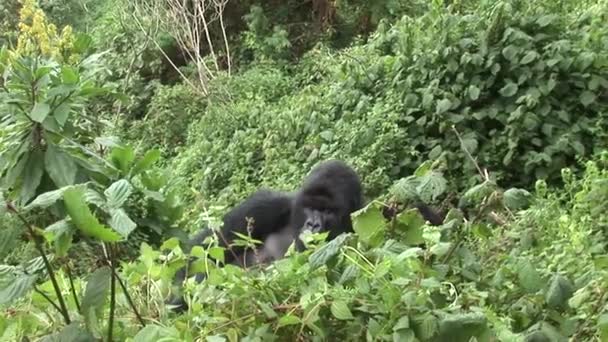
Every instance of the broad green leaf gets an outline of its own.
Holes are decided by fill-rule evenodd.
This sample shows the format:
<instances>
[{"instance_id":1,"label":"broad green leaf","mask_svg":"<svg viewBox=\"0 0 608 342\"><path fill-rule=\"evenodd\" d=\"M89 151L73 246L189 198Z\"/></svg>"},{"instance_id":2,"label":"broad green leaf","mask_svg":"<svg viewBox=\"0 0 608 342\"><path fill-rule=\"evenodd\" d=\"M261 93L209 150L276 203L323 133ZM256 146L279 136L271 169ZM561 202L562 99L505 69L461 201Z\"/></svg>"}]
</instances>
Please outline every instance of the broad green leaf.
<instances>
[{"instance_id":1,"label":"broad green leaf","mask_svg":"<svg viewBox=\"0 0 608 342\"><path fill-rule=\"evenodd\" d=\"M598 329L600 336L600 340L603 341L608 341L608 313L606 313L601 315L598 319Z\"/></svg>"},{"instance_id":2,"label":"broad green leaf","mask_svg":"<svg viewBox=\"0 0 608 342\"><path fill-rule=\"evenodd\" d=\"M536 22L540 27L545 27L552 23L557 17L556 15L548 14L546 15L544 15L537 19Z\"/></svg>"},{"instance_id":3,"label":"broad green leaf","mask_svg":"<svg viewBox=\"0 0 608 342\"><path fill-rule=\"evenodd\" d=\"M32 109L32 110L29 115L32 120L36 122L41 123L46 119L51 110L49 104L42 102L37 102Z\"/></svg>"},{"instance_id":4,"label":"broad green leaf","mask_svg":"<svg viewBox=\"0 0 608 342\"><path fill-rule=\"evenodd\" d=\"M401 317L393 327L393 331L397 331L410 328L410 325L409 316L406 315L406 316Z\"/></svg>"},{"instance_id":5,"label":"broad green leaf","mask_svg":"<svg viewBox=\"0 0 608 342\"><path fill-rule=\"evenodd\" d=\"M439 257L446 255L452 246L452 243L448 242L441 242L432 246L430 249L431 254L435 255Z\"/></svg>"},{"instance_id":6,"label":"broad green leaf","mask_svg":"<svg viewBox=\"0 0 608 342\"><path fill-rule=\"evenodd\" d=\"M109 225L126 239L130 234L137 226L129 217L123 209L113 209L111 212L111 218L109 222Z\"/></svg>"},{"instance_id":7,"label":"broad green leaf","mask_svg":"<svg viewBox=\"0 0 608 342\"><path fill-rule=\"evenodd\" d=\"M96 143L104 147L108 147L112 148L117 147L123 147L120 143L120 139L117 137L113 136L110 136L106 137L99 137L95 139L95 143Z\"/></svg>"},{"instance_id":8,"label":"broad green leaf","mask_svg":"<svg viewBox=\"0 0 608 342\"><path fill-rule=\"evenodd\" d=\"M30 291L35 283L37 279L37 275L33 274L29 275L25 274L19 274L21 275L9 277L10 281L8 283L3 281L2 288L0 288L0 306L9 304L18 299L22 297Z\"/></svg>"},{"instance_id":9,"label":"broad green leaf","mask_svg":"<svg viewBox=\"0 0 608 342\"><path fill-rule=\"evenodd\" d=\"M516 47L512 45L509 45L503 49L502 52L503 56L508 60L512 62L514 62L516 58L517 53L517 49Z\"/></svg>"},{"instance_id":10,"label":"broad green leaf","mask_svg":"<svg viewBox=\"0 0 608 342\"><path fill-rule=\"evenodd\" d=\"M472 86L469 86L469 95L470 99L474 101L478 99L480 94L480 89L474 85L470 85Z\"/></svg>"},{"instance_id":11,"label":"broad green leaf","mask_svg":"<svg viewBox=\"0 0 608 342\"><path fill-rule=\"evenodd\" d=\"M334 301L331 305L330 309L333 316L338 319L341 320L352 320L354 317L348 307L347 303L346 303L342 301Z\"/></svg>"},{"instance_id":12,"label":"broad green leaf","mask_svg":"<svg viewBox=\"0 0 608 342\"><path fill-rule=\"evenodd\" d=\"M36 149L30 153L24 171L20 196L21 202L26 203L35 196L37 189L41 182L44 171L44 160L43 153L40 149Z\"/></svg>"},{"instance_id":13,"label":"broad green leaf","mask_svg":"<svg viewBox=\"0 0 608 342\"><path fill-rule=\"evenodd\" d=\"M127 174L134 160L135 156L133 149L129 146L124 147L116 147L112 149L111 156L111 160L114 166L123 172L123 174Z\"/></svg>"},{"instance_id":14,"label":"broad green leaf","mask_svg":"<svg viewBox=\"0 0 608 342\"><path fill-rule=\"evenodd\" d=\"M334 256L339 253L341 248L347 240L348 236L347 234L341 234L341 235L322 246L309 256L309 260L310 268L315 269L325 264Z\"/></svg>"},{"instance_id":15,"label":"broad green leaf","mask_svg":"<svg viewBox=\"0 0 608 342\"><path fill-rule=\"evenodd\" d=\"M429 160L428 160L419 165L417 169L415 170L413 175L417 177L421 177L426 175L431 172L432 172L432 167L433 163Z\"/></svg>"},{"instance_id":16,"label":"broad green leaf","mask_svg":"<svg viewBox=\"0 0 608 342\"><path fill-rule=\"evenodd\" d=\"M112 242L120 240L120 235L106 227L100 224L98 220L90 210L85 201L85 188L80 186L68 189L63 193L63 197L66 209L75 226L86 235L93 237L105 242Z\"/></svg>"},{"instance_id":17,"label":"broad green leaf","mask_svg":"<svg viewBox=\"0 0 608 342\"><path fill-rule=\"evenodd\" d=\"M81 313L84 315L88 315L92 311L97 311L103 309L106 300L109 292L110 284L110 278L112 274L111 270L107 265L94 271L87 281L86 289L81 304Z\"/></svg>"},{"instance_id":18,"label":"broad green leaf","mask_svg":"<svg viewBox=\"0 0 608 342\"><path fill-rule=\"evenodd\" d=\"M158 149L154 149L148 151L144 156L144 157L137 162L131 171L131 175L134 176L148 169L156 162L157 162L161 155L160 151Z\"/></svg>"},{"instance_id":19,"label":"broad green leaf","mask_svg":"<svg viewBox=\"0 0 608 342\"><path fill-rule=\"evenodd\" d=\"M439 324L439 334L437 338L438 341L468 342L474 337L479 338L487 329L487 319L482 314L476 313L466 313L462 314L449 314L442 318Z\"/></svg>"},{"instance_id":20,"label":"broad green leaf","mask_svg":"<svg viewBox=\"0 0 608 342\"><path fill-rule=\"evenodd\" d=\"M122 179L117 181L112 184L105 190L104 194L107 200L107 204L109 208L116 209L121 207L125 202L128 198L132 192L132 186L126 179Z\"/></svg>"},{"instance_id":21,"label":"broad green leaf","mask_svg":"<svg viewBox=\"0 0 608 342\"><path fill-rule=\"evenodd\" d=\"M179 333L175 327L164 327L156 325L147 325L137 333L132 341L135 342L163 341L167 342L170 341L177 341L181 340Z\"/></svg>"},{"instance_id":22,"label":"broad green leaf","mask_svg":"<svg viewBox=\"0 0 608 342\"><path fill-rule=\"evenodd\" d=\"M45 156L45 164L46 170L57 187L63 187L74 184L77 170L78 170L72 158L67 154L52 144L48 144Z\"/></svg>"},{"instance_id":23,"label":"broad green leaf","mask_svg":"<svg viewBox=\"0 0 608 342\"><path fill-rule=\"evenodd\" d=\"M512 82L508 82L504 87L499 90L499 93L504 97L509 97L513 96L517 93L518 89L518 85L517 84Z\"/></svg>"},{"instance_id":24,"label":"broad green leaf","mask_svg":"<svg viewBox=\"0 0 608 342\"><path fill-rule=\"evenodd\" d=\"M570 280L561 275L556 274L553 278L545 296L545 299L550 308L566 308L568 301L572 296L574 292L574 287Z\"/></svg>"},{"instance_id":25,"label":"broad green leaf","mask_svg":"<svg viewBox=\"0 0 608 342\"><path fill-rule=\"evenodd\" d=\"M67 120L72 109L71 105L70 104L66 102L67 103L63 103L53 110L53 117L56 121L59 126L62 127L64 126Z\"/></svg>"},{"instance_id":26,"label":"broad green leaf","mask_svg":"<svg viewBox=\"0 0 608 342\"><path fill-rule=\"evenodd\" d=\"M301 322L300 318L296 316L289 314L286 315L281 317L278 322L278 327L282 327L284 326L300 324Z\"/></svg>"},{"instance_id":27,"label":"broad green leaf","mask_svg":"<svg viewBox=\"0 0 608 342\"><path fill-rule=\"evenodd\" d=\"M531 63L538 55L539 54L535 51L528 51L522 58L520 62L523 66L524 65Z\"/></svg>"},{"instance_id":28,"label":"broad green leaf","mask_svg":"<svg viewBox=\"0 0 608 342\"><path fill-rule=\"evenodd\" d=\"M78 72L75 68L68 66L63 66L61 70L61 74L62 82L66 84L71 85L77 84L79 80L79 76Z\"/></svg>"},{"instance_id":29,"label":"broad green leaf","mask_svg":"<svg viewBox=\"0 0 608 342\"><path fill-rule=\"evenodd\" d=\"M449 99L443 99L438 101L437 106L436 113L438 114L442 114L450 110L452 103Z\"/></svg>"},{"instance_id":30,"label":"broad green leaf","mask_svg":"<svg viewBox=\"0 0 608 342\"><path fill-rule=\"evenodd\" d=\"M416 189L418 195L423 202L427 203L433 201L444 193L447 189L447 181L440 173L436 172L432 172L422 177L420 177L419 184Z\"/></svg>"},{"instance_id":31,"label":"broad green leaf","mask_svg":"<svg viewBox=\"0 0 608 342\"><path fill-rule=\"evenodd\" d=\"M596 95L593 93L589 91L583 91L580 96L579 99L582 105L586 107L587 107L593 103L596 99Z\"/></svg>"},{"instance_id":32,"label":"broad green leaf","mask_svg":"<svg viewBox=\"0 0 608 342\"><path fill-rule=\"evenodd\" d=\"M518 264L517 277L518 275L519 284L529 293L534 293L541 289L543 284L543 281L540 275L533 265L529 260L522 259Z\"/></svg>"},{"instance_id":33,"label":"broad green leaf","mask_svg":"<svg viewBox=\"0 0 608 342\"><path fill-rule=\"evenodd\" d=\"M515 188L511 188L504 192L504 202L507 207L512 210L517 210L528 207L530 203L532 196L528 191L521 189Z\"/></svg>"},{"instance_id":34,"label":"broad green leaf","mask_svg":"<svg viewBox=\"0 0 608 342\"><path fill-rule=\"evenodd\" d=\"M409 245L416 245L424 243L423 232L423 227L425 222L418 210L414 208L406 210L398 214L396 218L396 229L397 229L405 233L405 238L403 242Z\"/></svg>"},{"instance_id":35,"label":"broad green leaf","mask_svg":"<svg viewBox=\"0 0 608 342\"><path fill-rule=\"evenodd\" d=\"M24 207L24 210L27 211L34 209L44 209L52 205L62 198L63 194L69 187L66 187L55 190L43 193L38 196L30 203Z\"/></svg>"},{"instance_id":36,"label":"broad green leaf","mask_svg":"<svg viewBox=\"0 0 608 342\"><path fill-rule=\"evenodd\" d=\"M373 202L364 208L352 214L353 220L353 226L354 230L362 242L375 246L382 242L385 228L385 221L381 211Z\"/></svg>"},{"instance_id":37,"label":"broad green leaf","mask_svg":"<svg viewBox=\"0 0 608 342\"><path fill-rule=\"evenodd\" d=\"M424 315L414 318L413 323L415 323L414 327L416 332L417 337L418 337L424 341L430 340L434 336L438 333L438 321L436 317L430 314L422 314Z\"/></svg>"}]
</instances>

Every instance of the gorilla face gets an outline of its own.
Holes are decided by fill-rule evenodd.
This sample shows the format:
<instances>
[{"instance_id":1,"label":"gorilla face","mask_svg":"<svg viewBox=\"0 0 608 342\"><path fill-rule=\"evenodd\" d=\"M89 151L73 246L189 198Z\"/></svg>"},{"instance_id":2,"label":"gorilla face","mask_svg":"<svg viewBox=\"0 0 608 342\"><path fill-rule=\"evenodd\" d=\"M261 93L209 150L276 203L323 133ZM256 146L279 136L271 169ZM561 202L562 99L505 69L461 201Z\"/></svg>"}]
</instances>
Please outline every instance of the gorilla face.
<instances>
[{"instance_id":1,"label":"gorilla face","mask_svg":"<svg viewBox=\"0 0 608 342\"><path fill-rule=\"evenodd\" d=\"M309 230L314 233L317 233L325 231L330 230L338 225L340 220L337 214L333 211L327 208L320 209L308 208L304 208L303 211L306 218L303 228L303 230Z\"/></svg>"}]
</instances>

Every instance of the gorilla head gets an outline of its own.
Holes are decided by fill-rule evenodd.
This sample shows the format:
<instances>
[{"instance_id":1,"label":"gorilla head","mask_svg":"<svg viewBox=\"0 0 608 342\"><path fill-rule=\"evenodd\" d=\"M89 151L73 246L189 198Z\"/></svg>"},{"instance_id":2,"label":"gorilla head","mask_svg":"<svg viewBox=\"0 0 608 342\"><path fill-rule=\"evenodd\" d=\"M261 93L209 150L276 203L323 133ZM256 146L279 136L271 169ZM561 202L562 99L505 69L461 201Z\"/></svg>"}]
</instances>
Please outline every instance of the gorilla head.
<instances>
[{"instance_id":1,"label":"gorilla head","mask_svg":"<svg viewBox=\"0 0 608 342\"><path fill-rule=\"evenodd\" d=\"M361 182L356 172L343 162L336 160L330 160L317 165L311 172L300 189L295 195L293 202L291 222L291 227L297 231L310 230L314 232L322 232L329 231L328 239L332 239L343 233L352 231L351 213L362 208L363 203Z\"/></svg>"}]
</instances>

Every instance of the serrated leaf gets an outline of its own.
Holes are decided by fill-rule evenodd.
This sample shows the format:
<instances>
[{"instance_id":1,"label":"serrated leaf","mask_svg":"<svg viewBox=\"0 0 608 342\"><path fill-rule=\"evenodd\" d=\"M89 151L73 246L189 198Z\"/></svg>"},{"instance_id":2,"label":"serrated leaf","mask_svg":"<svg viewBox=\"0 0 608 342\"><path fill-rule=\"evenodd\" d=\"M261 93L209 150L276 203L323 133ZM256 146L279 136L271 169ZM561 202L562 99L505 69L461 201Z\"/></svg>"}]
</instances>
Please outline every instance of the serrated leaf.
<instances>
[{"instance_id":1,"label":"serrated leaf","mask_svg":"<svg viewBox=\"0 0 608 342\"><path fill-rule=\"evenodd\" d=\"M340 249L344 244L349 235L341 234L341 235L322 246L309 256L309 260L310 268L315 269L325 264L334 256L339 253Z\"/></svg>"},{"instance_id":2,"label":"serrated leaf","mask_svg":"<svg viewBox=\"0 0 608 342\"><path fill-rule=\"evenodd\" d=\"M74 184L77 168L73 160L69 155L62 151L52 144L48 144L45 154L45 168L51 178L57 187L62 187Z\"/></svg>"},{"instance_id":3,"label":"serrated leaf","mask_svg":"<svg viewBox=\"0 0 608 342\"><path fill-rule=\"evenodd\" d=\"M572 296L574 292L574 287L570 280L561 275L557 274L553 278L545 296L545 299L550 308L566 308L568 301Z\"/></svg>"},{"instance_id":4,"label":"serrated leaf","mask_svg":"<svg viewBox=\"0 0 608 342\"><path fill-rule=\"evenodd\" d=\"M142 159L137 162L131 171L131 175L134 176L148 169L156 162L157 162L161 155L160 150L154 149L147 152Z\"/></svg>"},{"instance_id":5,"label":"serrated leaf","mask_svg":"<svg viewBox=\"0 0 608 342\"><path fill-rule=\"evenodd\" d=\"M22 274L18 276L12 276L10 282L2 282L4 286L0 290L0 305L5 305L9 304L18 299L22 297L30 291L35 283L37 279L37 275L33 274L28 275L26 274Z\"/></svg>"},{"instance_id":6,"label":"serrated leaf","mask_svg":"<svg viewBox=\"0 0 608 342\"><path fill-rule=\"evenodd\" d=\"M112 274L111 270L107 265L94 271L87 282L85 293L81 305L81 311L83 315L88 315L92 311L103 309L105 302L107 298L110 286L110 278Z\"/></svg>"},{"instance_id":7,"label":"serrated leaf","mask_svg":"<svg viewBox=\"0 0 608 342\"><path fill-rule=\"evenodd\" d=\"M583 91L579 97L580 103L584 105L583 106L587 107L593 103L596 99L596 95L593 93L589 91Z\"/></svg>"},{"instance_id":8,"label":"serrated leaf","mask_svg":"<svg viewBox=\"0 0 608 342\"><path fill-rule=\"evenodd\" d=\"M528 207L530 203L532 196L529 192L523 189L511 188L504 192L504 202L507 207L512 210L517 210Z\"/></svg>"},{"instance_id":9,"label":"serrated leaf","mask_svg":"<svg viewBox=\"0 0 608 342\"><path fill-rule=\"evenodd\" d=\"M414 319L415 325L415 329L417 337L424 341L430 340L433 336L437 334L438 330L438 321L436 317L430 314L426 314L421 317L417 317Z\"/></svg>"},{"instance_id":10,"label":"serrated leaf","mask_svg":"<svg viewBox=\"0 0 608 342\"><path fill-rule=\"evenodd\" d=\"M104 192L106 199L108 207L113 209L117 209L121 207L125 202L128 198L132 192L132 186L128 181L124 179L120 179L109 186Z\"/></svg>"},{"instance_id":11,"label":"serrated leaf","mask_svg":"<svg viewBox=\"0 0 608 342\"><path fill-rule=\"evenodd\" d=\"M381 211L373 202L364 208L352 214L353 220L353 228L355 232L359 237L362 242L375 246L381 242L385 229L385 222Z\"/></svg>"},{"instance_id":12,"label":"serrated leaf","mask_svg":"<svg viewBox=\"0 0 608 342\"><path fill-rule=\"evenodd\" d=\"M508 82L504 87L499 90L499 93L504 97L509 97L513 96L517 93L518 89L518 85L512 82Z\"/></svg>"},{"instance_id":13,"label":"serrated leaf","mask_svg":"<svg viewBox=\"0 0 608 342\"><path fill-rule=\"evenodd\" d=\"M338 319L341 320L351 320L354 318L348 306L345 302L341 301L334 301L331 305L330 309L333 316Z\"/></svg>"},{"instance_id":14,"label":"serrated leaf","mask_svg":"<svg viewBox=\"0 0 608 342\"><path fill-rule=\"evenodd\" d=\"M111 227L126 239L130 234L137 226L129 217L123 209L112 209L111 212L111 217L109 223L110 227Z\"/></svg>"},{"instance_id":15,"label":"serrated leaf","mask_svg":"<svg viewBox=\"0 0 608 342\"><path fill-rule=\"evenodd\" d=\"M450 110L452 103L449 99L443 99L438 101L437 106L436 113L438 114L442 114Z\"/></svg>"},{"instance_id":16,"label":"serrated leaf","mask_svg":"<svg viewBox=\"0 0 608 342\"><path fill-rule=\"evenodd\" d=\"M108 228L100 224L97 218L91 212L85 201L85 192L84 187L74 187L69 189L68 189L63 193L63 197L66 209L75 226L86 235L93 237L105 242L114 242L120 240L120 235Z\"/></svg>"},{"instance_id":17,"label":"serrated leaf","mask_svg":"<svg viewBox=\"0 0 608 342\"><path fill-rule=\"evenodd\" d=\"M51 110L49 104L45 103L37 102L34 106L31 111L29 117L34 121L38 123L42 123L46 118L50 112Z\"/></svg>"},{"instance_id":18,"label":"serrated leaf","mask_svg":"<svg viewBox=\"0 0 608 342\"><path fill-rule=\"evenodd\" d=\"M432 172L422 177L420 177L418 186L416 188L419 197L423 202L427 203L433 201L443 194L447 189L447 180L440 173L436 172Z\"/></svg>"},{"instance_id":19,"label":"serrated leaf","mask_svg":"<svg viewBox=\"0 0 608 342\"><path fill-rule=\"evenodd\" d=\"M529 293L534 293L538 291L542 288L543 281L540 275L533 265L529 260L521 260L518 264L518 268L517 273L519 284Z\"/></svg>"},{"instance_id":20,"label":"serrated leaf","mask_svg":"<svg viewBox=\"0 0 608 342\"><path fill-rule=\"evenodd\" d=\"M478 99L480 94L480 89L477 87L473 85L472 85L470 86L469 87L469 91L468 91L470 99L474 101Z\"/></svg>"}]
</instances>

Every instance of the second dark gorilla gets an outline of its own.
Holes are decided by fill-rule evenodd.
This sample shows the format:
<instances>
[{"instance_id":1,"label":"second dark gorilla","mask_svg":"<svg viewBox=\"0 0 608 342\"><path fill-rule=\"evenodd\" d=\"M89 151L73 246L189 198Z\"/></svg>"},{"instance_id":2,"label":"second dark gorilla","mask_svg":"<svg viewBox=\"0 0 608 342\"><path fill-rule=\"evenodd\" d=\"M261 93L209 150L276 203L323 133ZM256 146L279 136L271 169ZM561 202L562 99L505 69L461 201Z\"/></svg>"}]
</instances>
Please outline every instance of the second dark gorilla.
<instances>
[{"instance_id":1,"label":"second dark gorilla","mask_svg":"<svg viewBox=\"0 0 608 342\"><path fill-rule=\"evenodd\" d=\"M362 186L358 175L349 165L337 160L330 160L317 165L305 180L301 188L292 195L268 190L259 190L247 198L224 216L222 229L218 233L220 246L226 248L224 256L225 262L247 267L255 264L271 262L283 257L290 245L294 242L297 250L302 251L305 247L298 235L305 230L316 232L328 232L328 239L333 239L343 233L353 231L350 214L363 207ZM231 245L238 237L235 233L249 235L254 239L262 241L262 245L256 252ZM190 242L190 246L201 245L204 240L214 232L209 229L205 229L195 235ZM176 274L175 281L180 283L186 278L186 270L182 269ZM178 305L178 309L184 309L185 302L181 298L172 300L171 304ZM204 275L196 274L196 281L204 280Z\"/></svg>"}]
</instances>

